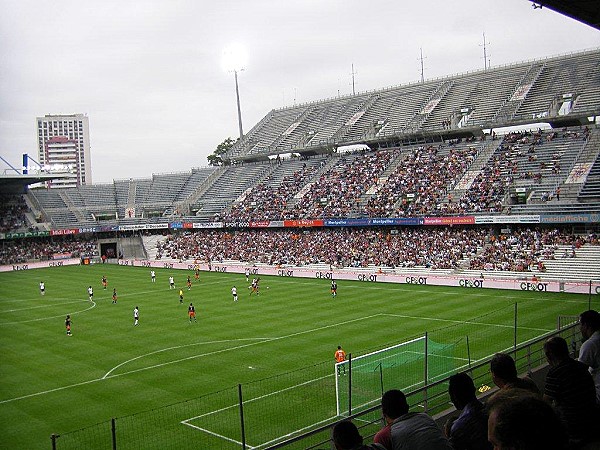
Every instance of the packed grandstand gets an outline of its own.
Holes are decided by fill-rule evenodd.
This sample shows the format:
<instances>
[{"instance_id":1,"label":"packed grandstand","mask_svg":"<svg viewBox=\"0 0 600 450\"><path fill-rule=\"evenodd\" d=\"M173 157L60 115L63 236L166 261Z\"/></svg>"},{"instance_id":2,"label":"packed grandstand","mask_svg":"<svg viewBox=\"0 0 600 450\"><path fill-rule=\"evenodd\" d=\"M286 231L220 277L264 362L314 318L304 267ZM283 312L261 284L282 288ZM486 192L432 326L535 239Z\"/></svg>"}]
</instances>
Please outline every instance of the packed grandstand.
<instances>
[{"instance_id":1,"label":"packed grandstand","mask_svg":"<svg viewBox=\"0 0 600 450\"><path fill-rule=\"evenodd\" d=\"M600 132L595 120L600 111L600 49L538 60L273 110L222 156L222 165L138 179L129 179L65 189L30 188L23 194L3 194L0 263L10 264L51 259L66 255L100 257L102 252L98 242L108 236L139 234L139 250L133 245L118 247L124 258L298 266L383 270L416 269L468 273L472 271L517 272L562 278L572 265L555 262L574 258L587 266L584 272L573 270L574 280L600 279L597 231L600 217Z\"/></svg>"}]
</instances>

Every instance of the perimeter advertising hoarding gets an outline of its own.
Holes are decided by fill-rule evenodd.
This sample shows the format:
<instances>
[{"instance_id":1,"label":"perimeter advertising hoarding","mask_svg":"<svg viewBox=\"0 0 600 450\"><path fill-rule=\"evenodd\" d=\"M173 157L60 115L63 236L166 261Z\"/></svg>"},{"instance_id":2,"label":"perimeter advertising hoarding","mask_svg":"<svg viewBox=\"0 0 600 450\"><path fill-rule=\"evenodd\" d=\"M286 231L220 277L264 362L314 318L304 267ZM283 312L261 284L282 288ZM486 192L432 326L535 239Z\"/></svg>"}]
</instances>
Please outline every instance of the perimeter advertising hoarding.
<instances>
[{"instance_id":1,"label":"perimeter advertising hoarding","mask_svg":"<svg viewBox=\"0 0 600 450\"><path fill-rule=\"evenodd\" d=\"M455 217L425 217L423 224L426 225L458 225L475 224L475 216L457 216Z\"/></svg>"},{"instance_id":2,"label":"perimeter advertising hoarding","mask_svg":"<svg viewBox=\"0 0 600 450\"><path fill-rule=\"evenodd\" d=\"M312 278L326 280L348 280L372 283L389 283L423 285L451 286L467 289L481 289L485 288L528 291L533 293L562 292L585 294L590 293L590 282L547 281L528 278L518 279L499 279L492 276L478 277L467 277L444 275L440 276L429 273L387 273L382 271L318 270L299 267L255 266L239 264L204 263L139 260L128 260L124 259L116 261L118 265L129 266L186 270L192 271L197 269L207 271L244 274L247 267L252 275L267 275L284 277ZM40 268L57 267L81 264L80 259L73 258L57 261L48 261L0 266L0 272L27 270ZM591 292L596 295L600 295L600 282L592 282L591 287Z\"/></svg>"},{"instance_id":3,"label":"perimeter advertising hoarding","mask_svg":"<svg viewBox=\"0 0 600 450\"><path fill-rule=\"evenodd\" d=\"M43 268L57 267L61 267L71 265L78 265L82 262L79 258L70 258L72 259L52 260L40 262L22 263L17 264L7 265L0 266L0 272L5 272L27 270Z\"/></svg>"},{"instance_id":4,"label":"perimeter advertising hoarding","mask_svg":"<svg viewBox=\"0 0 600 450\"><path fill-rule=\"evenodd\" d=\"M51 230L50 233L51 236L72 235L77 234L79 233L79 229L61 229L57 230Z\"/></svg>"},{"instance_id":5,"label":"perimeter advertising hoarding","mask_svg":"<svg viewBox=\"0 0 600 450\"><path fill-rule=\"evenodd\" d=\"M541 223L596 223L600 222L600 214L596 213L582 213L580 214L551 215L545 214L541 216Z\"/></svg>"},{"instance_id":6,"label":"perimeter advertising hoarding","mask_svg":"<svg viewBox=\"0 0 600 450\"><path fill-rule=\"evenodd\" d=\"M3 239L16 239L34 237L45 237L50 235L50 231L34 231L32 232L28 232L4 233L0 234L0 238Z\"/></svg>"},{"instance_id":7,"label":"perimeter advertising hoarding","mask_svg":"<svg viewBox=\"0 0 600 450\"><path fill-rule=\"evenodd\" d=\"M505 224L532 223L540 223L540 215L510 215L506 216L500 215L496 215L488 216L485 215L481 216L475 216L475 224Z\"/></svg>"},{"instance_id":8,"label":"perimeter advertising hoarding","mask_svg":"<svg viewBox=\"0 0 600 450\"><path fill-rule=\"evenodd\" d=\"M118 231L133 231L151 229L165 229L169 228L170 223L161 223L157 224L142 224L122 225L118 226Z\"/></svg>"},{"instance_id":9,"label":"perimeter advertising hoarding","mask_svg":"<svg viewBox=\"0 0 600 450\"><path fill-rule=\"evenodd\" d=\"M368 219L364 219L326 219L324 222L324 226L329 227L342 227L349 226L347 227L360 226L395 226L402 225L406 226L423 225L425 218L376 218Z\"/></svg>"},{"instance_id":10,"label":"perimeter advertising hoarding","mask_svg":"<svg viewBox=\"0 0 600 450\"><path fill-rule=\"evenodd\" d=\"M296 220L283 220L284 227L320 227L324 226L324 220L318 219L300 219Z\"/></svg>"},{"instance_id":11,"label":"perimeter advertising hoarding","mask_svg":"<svg viewBox=\"0 0 600 450\"><path fill-rule=\"evenodd\" d=\"M133 231L157 229L209 229L232 228L283 228L320 227L394 226L416 226L420 225L439 226L482 224L528 224L532 223L555 224L578 223L600 223L600 214L594 213L556 215L547 214L537 215L497 215L463 216L397 218L325 219L301 219L295 220L273 221L229 222L177 222L153 224L138 224L75 228L33 232L0 234L0 239L12 239L34 237L69 235L84 233L93 233L123 231Z\"/></svg>"},{"instance_id":12,"label":"perimeter advertising hoarding","mask_svg":"<svg viewBox=\"0 0 600 450\"><path fill-rule=\"evenodd\" d=\"M249 226L251 228L265 228L272 227L271 222L267 220L263 221L250 221Z\"/></svg>"},{"instance_id":13,"label":"perimeter advertising hoarding","mask_svg":"<svg viewBox=\"0 0 600 450\"><path fill-rule=\"evenodd\" d=\"M205 223L192 223L192 228L195 229L214 229L223 228L223 223L221 222L209 222Z\"/></svg>"},{"instance_id":14,"label":"perimeter advertising hoarding","mask_svg":"<svg viewBox=\"0 0 600 450\"><path fill-rule=\"evenodd\" d=\"M266 275L284 277L313 278L325 280L348 280L372 283L390 283L420 285L450 286L466 289L481 289L485 288L526 291L534 293L559 292L586 294L590 293L590 283L535 279L524 272L522 279L508 279L494 278L492 274L481 277L474 277L443 275L437 275L430 273L417 273L408 271L401 273L392 273L381 271L355 270L319 270L300 267L255 266L242 264L225 264L212 262L210 266L206 263L166 261L134 260L119 260L118 265L187 270L192 271L197 269L207 271L244 274L247 267L252 275ZM591 292L596 295L600 294L600 282L593 282L591 286Z\"/></svg>"}]
</instances>

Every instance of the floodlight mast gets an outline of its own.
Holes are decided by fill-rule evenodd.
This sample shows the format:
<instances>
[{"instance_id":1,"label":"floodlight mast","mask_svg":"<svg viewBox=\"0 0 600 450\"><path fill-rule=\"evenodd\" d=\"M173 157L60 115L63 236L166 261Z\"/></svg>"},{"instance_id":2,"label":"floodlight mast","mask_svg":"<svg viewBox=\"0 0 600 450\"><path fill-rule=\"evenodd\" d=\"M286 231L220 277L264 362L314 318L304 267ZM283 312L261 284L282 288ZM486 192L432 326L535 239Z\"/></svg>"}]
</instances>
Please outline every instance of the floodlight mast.
<instances>
[{"instance_id":1,"label":"floodlight mast","mask_svg":"<svg viewBox=\"0 0 600 450\"><path fill-rule=\"evenodd\" d=\"M232 44L223 52L223 62L225 70L234 73L238 118L239 134L240 141L243 137L243 129L241 111L241 106L239 92L238 73L245 69L246 59L246 53L244 48L237 44Z\"/></svg>"},{"instance_id":2,"label":"floodlight mast","mask_svg":"<svg viewBox=\"0 0 600 450\"><path fill-rule=\"evenodd\" d=\"M236 89L237 111L238 115L239 133L239 139L241 140L243 137L243 129L242 122L241 109L239 92L238 79L238 70L234 70L235 85Z\"/></svg>"}]
</instances>

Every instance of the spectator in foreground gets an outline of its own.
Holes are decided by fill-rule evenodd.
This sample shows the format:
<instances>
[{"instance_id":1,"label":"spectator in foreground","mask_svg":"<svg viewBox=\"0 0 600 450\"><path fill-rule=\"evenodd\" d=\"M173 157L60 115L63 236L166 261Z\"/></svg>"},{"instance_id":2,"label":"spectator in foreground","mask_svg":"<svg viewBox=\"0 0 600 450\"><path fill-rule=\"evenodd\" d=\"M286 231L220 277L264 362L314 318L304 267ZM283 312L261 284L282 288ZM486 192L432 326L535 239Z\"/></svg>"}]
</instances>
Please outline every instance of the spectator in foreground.
<instances>
[{"instance_id":1,"label":"spectator in foreground","mask_svg":"<svg viewBox=\"0 0 600 450\"><path fill-rule=\"evenodd\" d=\"M488 439L495 450L567 450L567 439L565 430L557 414L549 404L530 391L518 388L501 390L488 400L487 405L489 414L488 425Z\"/></svg>"},{"instance_id":2,"label":"spectator in foreground","mask_svg":"<svg viewBox=\"0 0 600 450\"><path fill-rule=\"evenodd\" d=\"M337 423L333 428L332 435L332 439L336 449L339 450L384 450L384 448L378 444L368 445L363 444L363 438L360 434L356 426L350 420L346 420Z\"/></svg>"},{"instance_id":3,"label":"spectator in foreground","mask_svg":"<svg viewBox=\"0 0 600 450\"><path fill-rule=\"evenodd\" d=\"M554 406L565 426L571 447L578 447L593 440L598 434L598 426L600 419L596 402L596 394L593 380L584 364L571 358L569 352L568 345L564 338L557 336L553 336L544 343L544 351L550 367L545 380L544 399Z\"/></svg>"},{"instance_id":4,"label":"spectator in foreground","mask_svg":"<svg viewBox=\"0 0 600 450\"><path fill-rule=\"evenodd\" d=\"M457 410L461 411L459 416L455 420L450 421L446 424L445 433L449 440L452 447L456 450L483 450L492 448L487 439L487 429L488 417L482 402L477 399L475 386L468 374L463 372L450 377L448 391L452 402Z\"/></svg>"},{"instance_id":5,"label":"spectator in foreground","mask_svg":"<svg viewBox=\"0 0 600 450\"><path fill-rule=\"evenodd\" d=\"M520 378L518 376L515 362L511 356L505 353L496 353L492 358L490 362L490 369L494 383L501 389L509 389L516 388L528 390L535 394L540 394L539 388L537 386L534 381L527 377Z\"/></svg>"},{"instance_id":6,"label":"spectator in foreground","mask_svg":"<svg viewBox=\"0 0 600 450\"><path fill-rule=\"evenodd\" d=\"M375 435L374 442L380 444L388 450L412 449L429 450L448 450L452 448L440 429L432 418L424 412L409 412L409 407L404 393L399 390L389 390L383 394L381 402L383 415L387 425Z\"/></svg>"},{"instance_id":7,"label":"spectator in foreground","mask_svg":"<svg viewBox=\"0 0 600 450\"><path fill-rule=\"evenodd\" d=\"M596 395L596 402L600 406L600 312L593 310L588 310L579 315L580 328L584 341L579 352L579 360L587 366L594 380Z\"/></svg>"}]
</instances>

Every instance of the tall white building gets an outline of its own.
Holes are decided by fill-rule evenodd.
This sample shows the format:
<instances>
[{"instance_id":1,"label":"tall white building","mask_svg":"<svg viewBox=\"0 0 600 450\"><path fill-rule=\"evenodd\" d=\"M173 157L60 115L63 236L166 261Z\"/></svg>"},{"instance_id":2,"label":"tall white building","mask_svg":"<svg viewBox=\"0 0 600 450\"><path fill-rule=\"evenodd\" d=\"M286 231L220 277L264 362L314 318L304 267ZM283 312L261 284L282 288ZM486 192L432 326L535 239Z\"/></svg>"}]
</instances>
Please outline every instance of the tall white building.
<instances>
[{"instance_id":1,"label":"tall white building","mask_svg":"<svg viewBox=\"0 0 600 450\"><path fill-rule=\"evenodd\" d=\"M73 187L92 183L89 129L89 121L87 116L82 114L74 114L70 115L48 115L37 118L38 150L39 161L45 171L60 174L65 176L51 182L50 187Z\"/></svg>"}]
</instances>

